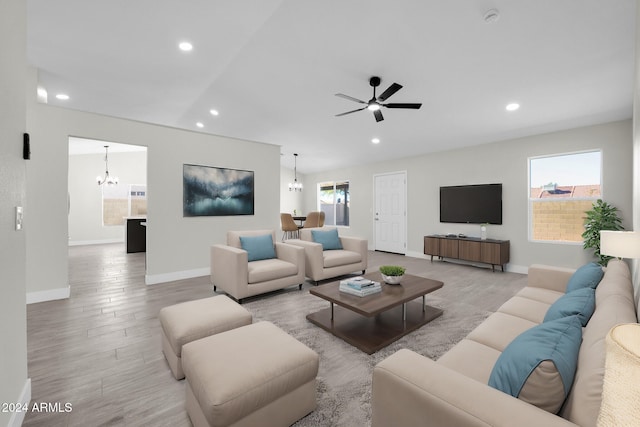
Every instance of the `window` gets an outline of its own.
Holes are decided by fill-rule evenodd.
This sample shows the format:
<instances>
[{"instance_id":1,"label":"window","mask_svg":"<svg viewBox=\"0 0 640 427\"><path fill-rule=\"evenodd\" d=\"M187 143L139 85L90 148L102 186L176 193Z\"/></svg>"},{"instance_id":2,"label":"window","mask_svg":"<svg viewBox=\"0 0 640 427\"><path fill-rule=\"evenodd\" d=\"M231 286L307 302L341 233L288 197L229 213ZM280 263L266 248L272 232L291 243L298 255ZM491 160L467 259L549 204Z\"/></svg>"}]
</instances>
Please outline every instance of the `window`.
<instances>
[{"instance_id":1,"label":"window","mask_svg":"<svg viewBox=\"0 0 640 427\"><path fill-rule=\"evenodd\" d=\"M101 187L102 191L102 210L103 226L124 225L124 217L146 215L147 211L146 189L146 185L131 185L119 183L121 184L110 186L105 184Z\"/></svg>"},{"instance_id":2,"label":"window","mask_svg":"<svg viewBox=\"0 0 640 427\"><path fill-rule=\"evenodd\" d=\"M349 181L342 181L338 182L327 182L319 184L318 199L319 210L325 213L325 225L342 226L349 226L349 216L350 202Z\"/></svg>"},{"instance_id":3,"label":"window","mask_svg":"<svg viewBox=\"0 0 640 427\"><path fill-rule=\"evenodd\" d=\"M591 208L594 201L602 197L601 186L601 151L592 151L533 158L529 158L529 228L530 240L537 241L570 242L578 243L583 241L581 236L584 231L584 222L585 212Z\"/></svg>"}]
</instances>

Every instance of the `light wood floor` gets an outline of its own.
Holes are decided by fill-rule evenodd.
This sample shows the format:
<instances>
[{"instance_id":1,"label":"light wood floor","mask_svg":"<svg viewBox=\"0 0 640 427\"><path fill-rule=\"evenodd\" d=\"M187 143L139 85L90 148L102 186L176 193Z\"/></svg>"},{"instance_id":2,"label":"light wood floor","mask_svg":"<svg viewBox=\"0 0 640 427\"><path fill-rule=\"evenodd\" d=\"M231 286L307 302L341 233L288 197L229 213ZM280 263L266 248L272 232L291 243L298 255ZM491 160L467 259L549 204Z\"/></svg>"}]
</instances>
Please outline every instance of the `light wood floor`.
<instances>
[{"instance_id":1,"label":"light wood floor","mask_svg":"<svg viewBox=\"0 0 640 427\"><path fill-rule=\"evenodd\" d=\"M71 292L70 299L27 305L28 358L28 373L32 383L32 403L52 403L64 409L66 402L72 405L71 412L28 413L23 426L167 426L178 427L191 425L184 407L185 382L174 379L161 351L160 326L157 316L161 307L214 295L208 276L150 286L144 284L145 262L144 253L126 254L124 244L69 247L69 276ZM465 268L446 263L429 263L419 259L378 252L369 252L369 272L384 264L404 264L410 273L441 280L456 274L463 282L483 284L464 288L469 290L462 293L455 289L438 291L457 293L456 299L475 305L486 297L487 289L498 289L506 295L501 299L489 298L483 306L492 311L525 283L516 286L512 283L523 279L509 273L493 274L485 269ZM299 292L296 286L280 292ZM302 290L313 286L307 281ZM255 298L274 298L273 294Z\"/></svg>"},{"instance_id":2,"label":"light wood floor","mask_svg":"<svg viewBox=\"0 0 640 427\"><path fill-rule=\"evenodd\" d=\"M27 413L23 426L192 426L184 408L184 381L175 381L161 351L160 326L157 316L161 308L172 304L212 296L213 292L208 276L151 286L144 284L145 262L143 253L127 254L123 244L76 246L69 248L69 268L70 296L68 300L53 301L27 305L28 373L32 383L32 403L58 403L63 409L66 403L73 405L70 412ZM384 262L397 255L370 252L370 266ZM306 281L303 290L313 286Z\"/></svg>"},{"instance_id":3,"label":"light wood floor","mask_svg":"<svg viewBox=\"0 0 640 427\"><path fill-rule=\"evenodd\" d=\"M184 301L212 296L212 288L207 277L147 287L144 282L144 253L126 254L123 244L69 247L69 273L71 293L69 300L53 301L29 305L27 309L28 351L28 373L32 383L32 402L72 404L72 412L40 413L28 413L23 426L191 426L184 408L184 400L174 396L184 396L184 381L177 382L171 375L161 350L158 314L161 307Z\"/></svg>"}]
</instances>

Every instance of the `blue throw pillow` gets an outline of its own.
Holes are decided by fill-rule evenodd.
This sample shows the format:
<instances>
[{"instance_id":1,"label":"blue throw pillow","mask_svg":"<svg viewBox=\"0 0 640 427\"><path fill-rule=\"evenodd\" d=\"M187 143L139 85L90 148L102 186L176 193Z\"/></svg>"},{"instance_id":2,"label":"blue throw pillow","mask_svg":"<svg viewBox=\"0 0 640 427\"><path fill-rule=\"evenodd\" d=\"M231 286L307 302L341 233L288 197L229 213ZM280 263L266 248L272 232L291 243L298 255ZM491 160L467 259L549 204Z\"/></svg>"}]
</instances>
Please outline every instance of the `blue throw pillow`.
<instances>
[{"instance_id":1,"label":"blue throw pillow","mask_svg":"<svg viewBox=\"0 0 640 427\"><path fill-rule=\"evenodd\" d=\"M272 236L270 233L266 235L254 236L241 236L239 237L242 249L248 252L248 262L259 260L276 258L276 256Z\"/></svg>"},{"instance_id":2,"label":"blue throw pillow","mask_svg":"<svg viewBox=\"0 0 640 427\"><path fill-rule=\"evenodd\" d=\"M329 231L319 230L311 230L312 236L313 241L317 243L321 243L323 247L323 250L334 250L343 249L341 242L339 238L337 229L327 230Z\"/></svg>"},{"instance_id":3,"label":"blue throw pillow","mask_svg":"<svg viewBox=\"0 0 640 427\"><path fill-rule=\"evenodd\" d=\"M505 349L496 362L490 376L489 385L510 395L526 401L520 394L527 383L529 389L534 388L535 401L527 402L553 413L557 413L561 407L572 385L576 370L578 355L582 339L582 326L577 316L570 316L543 323L525 331L513 340ZM552 361L551 369L548 364L539 368L543 361ZM556 372L548 372L555 367ZM558 373L561 381L558 381Z\"/></svg>"},{"instance_id":4,"label":"blue throw pillow","mask_svg":"<svg viewBox=\"0 0 640 427\"><path fill-rule=\"evenodd\" d=\"M586 288L578 289L565 294L550 306L544 318L544 322L550 321L569 316L577 315L581 322L581 326L586 326L595 309L595 289L586 286Z\"/></svg>"},{"instance_id":5,"label":"blue throw pillow","mask_svg":"<svg viewBox=\"0 0 640 427\"><path fill-rule=\"evenodd\" d=\"M568 281L566 289L566 293L582 288L587 287L596 288L604 274L601 266L595 262L591 262L578 268Z\"/></svg>"}]
</instances>

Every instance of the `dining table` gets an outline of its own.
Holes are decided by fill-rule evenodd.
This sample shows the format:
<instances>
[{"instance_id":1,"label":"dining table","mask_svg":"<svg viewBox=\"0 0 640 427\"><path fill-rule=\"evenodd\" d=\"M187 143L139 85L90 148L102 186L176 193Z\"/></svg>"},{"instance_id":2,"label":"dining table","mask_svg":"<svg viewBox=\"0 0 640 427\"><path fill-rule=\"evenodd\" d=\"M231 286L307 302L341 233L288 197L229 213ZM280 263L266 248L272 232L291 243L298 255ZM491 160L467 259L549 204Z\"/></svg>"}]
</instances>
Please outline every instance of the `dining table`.
<instances>
[{"instance_id":1,"label":"dining table","mask_svg":"<svg viewBox=\"0 0 640 427\"><path fill-rule=\"evenodd\" d=\"M295 221L299 221L300 223L298 227L301 228L303 227L304 223L305 219L306 221L306 216L294 216L292 217Z\"/></svg>"}]
</instances>

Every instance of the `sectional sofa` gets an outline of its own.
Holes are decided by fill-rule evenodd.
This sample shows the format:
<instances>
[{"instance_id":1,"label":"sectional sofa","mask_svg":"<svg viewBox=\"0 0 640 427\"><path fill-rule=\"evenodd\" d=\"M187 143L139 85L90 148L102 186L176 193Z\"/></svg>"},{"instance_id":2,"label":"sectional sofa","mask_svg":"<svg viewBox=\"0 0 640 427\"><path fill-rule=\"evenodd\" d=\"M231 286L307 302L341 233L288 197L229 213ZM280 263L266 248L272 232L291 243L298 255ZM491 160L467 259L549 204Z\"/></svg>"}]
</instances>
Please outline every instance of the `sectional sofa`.
<instances>
[{"instance_id":1,"label":"sectional sofa","mask_svg":"<svg viewBox=\"0 0 640 427\"><path fill-rule=\"evenodd\" d=\"M596 425L601 402L605 357L605 336L615 324L637 322L638 317L635 305L630 271L623 261L611 260L595 291L595 307L592 315L581 319L587 326L581 327L580 317L574 314L554 320L547 318L561 303L554 304L562 297L569 294L567 287L577 275L574 270L538 265L530 266L527 286L507 302L436 362L409 350L400 350L378 364L374 369L372 391L372 427L391 426L516 426L523 427L576 426L591 427ZM575 354L563 349L559 356L574 359L574 376L569 382L555 368L565 362L540 363L530 375L515 397L494 387L505 362L525 336L529 337L539 330L548 329L549 325L562 324L562 332L578 329L578 337L557 339L558 346L563 346L568 342L575 342ZM526 352L510 362L517 364L530 358ZM542 344L531 348L533 354L552 338L546 337Z\"/></svg>"}]
</instances>

